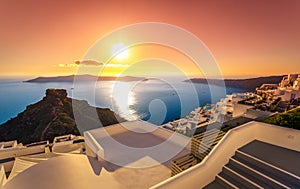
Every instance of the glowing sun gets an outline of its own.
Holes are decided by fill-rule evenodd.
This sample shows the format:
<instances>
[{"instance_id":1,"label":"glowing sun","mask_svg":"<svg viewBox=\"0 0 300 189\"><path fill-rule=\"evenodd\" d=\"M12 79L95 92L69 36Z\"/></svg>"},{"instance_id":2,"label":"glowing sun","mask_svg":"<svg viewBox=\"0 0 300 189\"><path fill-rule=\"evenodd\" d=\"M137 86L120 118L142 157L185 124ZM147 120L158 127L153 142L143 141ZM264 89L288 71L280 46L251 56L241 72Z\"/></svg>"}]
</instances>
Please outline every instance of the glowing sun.
<instances>
[{"instance_id":1,"label":"glowing sun","mask_svg":"<svg viewBox=\"0 0 300 189\"><path fill-rule=\"evenodd\" d=\"M112 54L116 60L120 60L119 61L127 59L129 56L129 50L127 46L122 43L118 43L112 46Z\"/></svg>"}]
</instances>

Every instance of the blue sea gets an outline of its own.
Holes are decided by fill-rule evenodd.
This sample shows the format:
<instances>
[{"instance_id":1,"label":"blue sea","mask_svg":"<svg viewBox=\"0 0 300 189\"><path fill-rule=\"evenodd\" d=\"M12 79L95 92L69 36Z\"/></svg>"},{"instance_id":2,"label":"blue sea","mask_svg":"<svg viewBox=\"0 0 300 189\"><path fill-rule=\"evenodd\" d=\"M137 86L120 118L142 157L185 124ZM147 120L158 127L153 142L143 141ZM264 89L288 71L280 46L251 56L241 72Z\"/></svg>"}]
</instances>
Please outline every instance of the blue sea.
<instances>
[{"instance_id":1,"label":"blue sea","mask_svg":"<svg viewBox=\"0 0 300 189\"><path fill-rule=\"evenodd\" d=\"M122 116L131 119L142 119L158 125L183 117L196 108L208 104L215 103L225 96L225 93L230 94L234 93L245 92L243 89L227 87L224 94L221 86L209 86L206 84L193 84L188 82L178 81L165 81L152 79L141 82L128 82L102 81L95 83L91 82L73 83L54 82L42 83L35 83L23 82L19 79L0 79L0 124L16 116L21 112L25 110L28 105L35 103L42 99L45 95L45 89L52 88L67 89L68 96L76 99L87 100L90 105L98 107L105 107L110 108ZM212 99L211 93L214 94Z\"/></svg>"}]
</instances>

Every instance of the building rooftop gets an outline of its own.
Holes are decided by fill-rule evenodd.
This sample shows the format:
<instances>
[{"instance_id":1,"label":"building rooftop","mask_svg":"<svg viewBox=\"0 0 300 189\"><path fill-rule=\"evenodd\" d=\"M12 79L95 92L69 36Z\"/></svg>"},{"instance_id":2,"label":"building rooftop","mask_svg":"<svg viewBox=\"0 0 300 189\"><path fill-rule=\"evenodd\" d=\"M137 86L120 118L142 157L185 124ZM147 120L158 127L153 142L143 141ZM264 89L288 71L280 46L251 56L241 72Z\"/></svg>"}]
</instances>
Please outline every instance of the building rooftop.
<instances>
[{"instance_id":1,"label":"building rooftop","mask_svg":"<svg viewBox=\"0 0 300 189\"><path fill-rule=\"evenodd\" d=\"M132 121L123 123L88 131L84 133L86 145L92 149L88 150L88 151L92 152L91 156L96 156L99 158L108 160L122 166L127 166L127 165L140 167L142 165L147 167L149 164L156 165L162 163L168 167L171 167L171 159L175 157L188 154L190 152L189 144L190 138L155 125L142 121ZM140 164L133 165L134 162ZM163 151L165 155L161 155Z\"/></svg>"}]
</instances>

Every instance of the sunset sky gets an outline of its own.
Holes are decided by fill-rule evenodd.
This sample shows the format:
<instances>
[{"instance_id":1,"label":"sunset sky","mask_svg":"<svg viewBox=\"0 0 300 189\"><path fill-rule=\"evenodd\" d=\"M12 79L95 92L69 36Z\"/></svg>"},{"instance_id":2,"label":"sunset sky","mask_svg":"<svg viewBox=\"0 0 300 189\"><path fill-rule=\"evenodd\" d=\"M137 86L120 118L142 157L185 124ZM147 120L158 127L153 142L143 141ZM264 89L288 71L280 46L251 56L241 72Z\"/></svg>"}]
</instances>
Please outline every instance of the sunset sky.
<instances>
[{"instance_id":1,"label":"sunset sky","mask_svg":"<svg viewBox=\"0 0 300 189\"><path fill-rule=\"evenodd\" d=\"M141 0L121 1L88 1L64 0L60 1L36 0L0 0L0 59L1 63L0 76L47 76L76 74L78 66L75 60L81 60L89 48L104 35L120 27L141 22L161 22L176 25L190 31L206 44L214 56L225 78L232 78L271 75L277 75L300 72L300 0L254 0L244 1L230 0L208 1ZM175 62L186 73L194 76L202 73L195 71L192 63L185 57L179 53L165 47L147 46L129 49L128 54L119 60L115 60L116 65L108 68L106 75L118 75L133 62L145 58L160 58ZM147 64L141 72L151 69L151 64ZM111 44L111 48L117 44Z\"/></svg>"}]
</instances>

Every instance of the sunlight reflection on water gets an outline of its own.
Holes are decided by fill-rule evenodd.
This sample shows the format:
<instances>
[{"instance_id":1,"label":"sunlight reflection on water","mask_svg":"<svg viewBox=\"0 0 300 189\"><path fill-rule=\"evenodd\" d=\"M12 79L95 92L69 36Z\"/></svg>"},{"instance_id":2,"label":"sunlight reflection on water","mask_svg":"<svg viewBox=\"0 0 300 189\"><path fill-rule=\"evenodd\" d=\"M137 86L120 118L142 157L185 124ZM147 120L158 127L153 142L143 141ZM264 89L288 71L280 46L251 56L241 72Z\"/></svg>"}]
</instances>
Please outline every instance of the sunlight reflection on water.
<instances>
[{"instance_id":1,"label":"sunlight reflection on water","mask_svg":"<svg viewBox=\"0 0 300 189\"><path fill-rule=\"evenodd\" d=\"M136 103L136 96L133 90L132 89L136 83L132 82L115 82L112 86L111 98L112 102L113 109L121 116L124 117L129 120L137 120L139 117L135 109L134 110L134 106Z\"/></svg>"}]
</instances>

